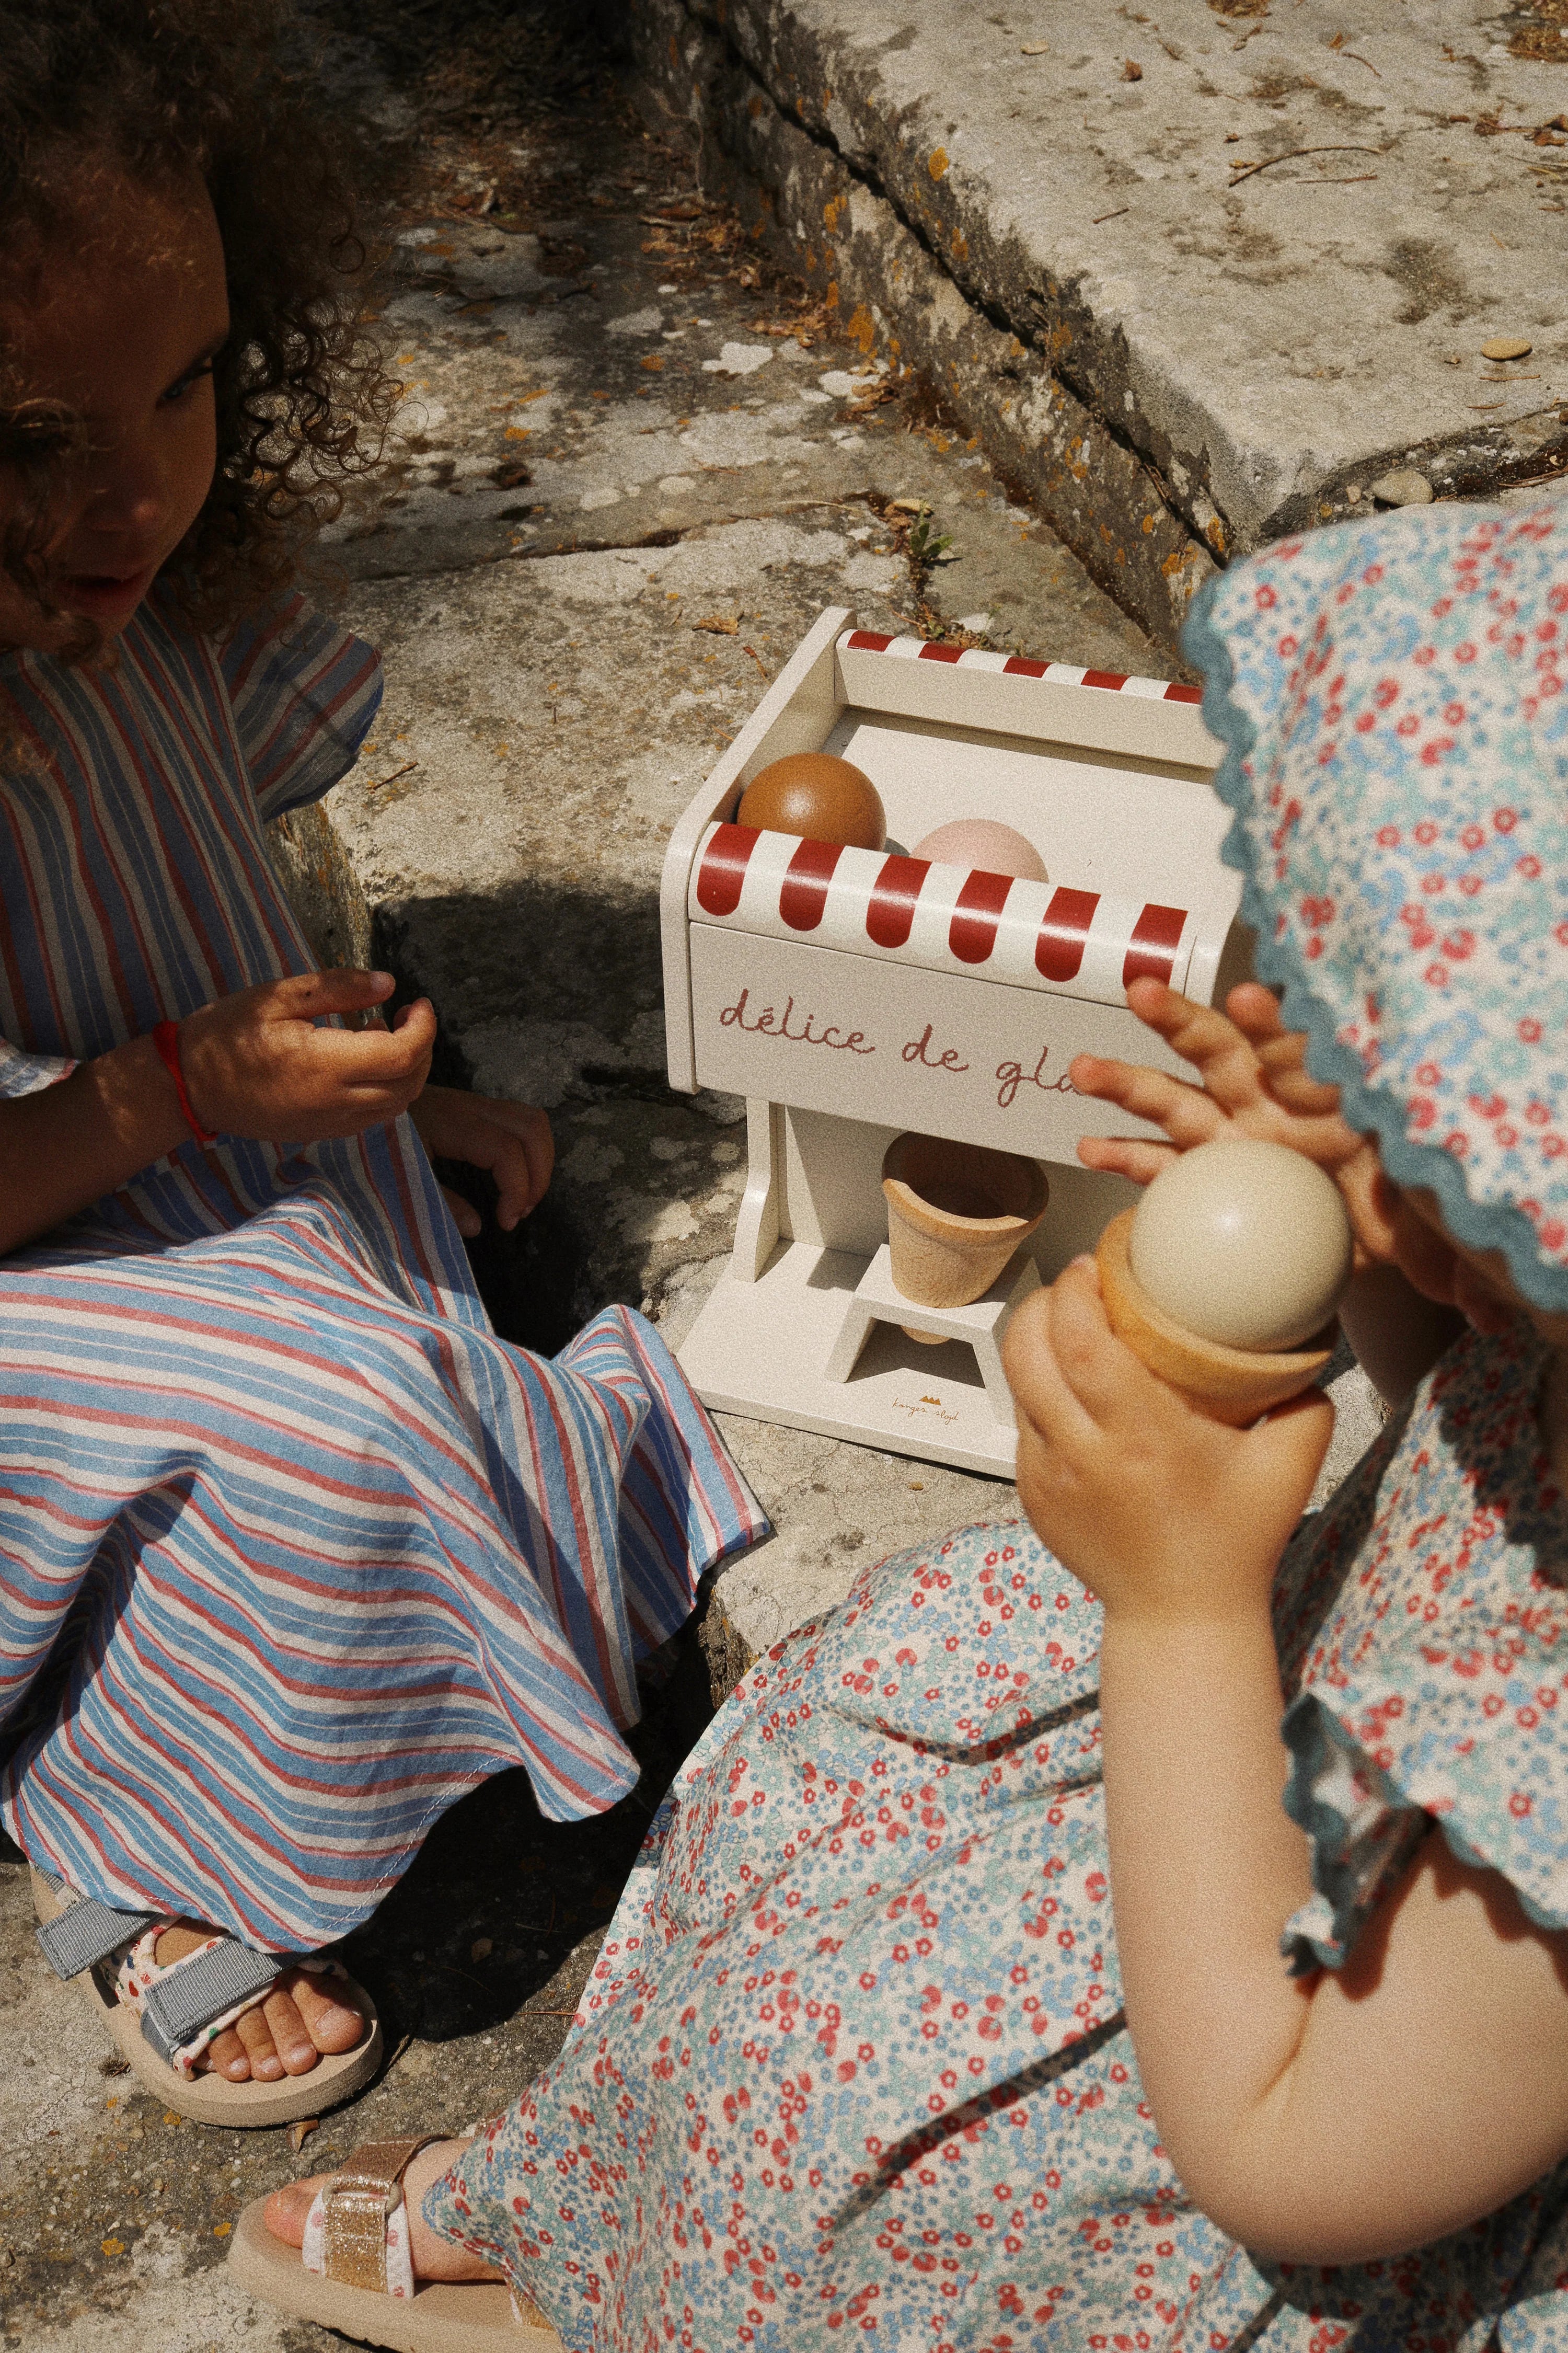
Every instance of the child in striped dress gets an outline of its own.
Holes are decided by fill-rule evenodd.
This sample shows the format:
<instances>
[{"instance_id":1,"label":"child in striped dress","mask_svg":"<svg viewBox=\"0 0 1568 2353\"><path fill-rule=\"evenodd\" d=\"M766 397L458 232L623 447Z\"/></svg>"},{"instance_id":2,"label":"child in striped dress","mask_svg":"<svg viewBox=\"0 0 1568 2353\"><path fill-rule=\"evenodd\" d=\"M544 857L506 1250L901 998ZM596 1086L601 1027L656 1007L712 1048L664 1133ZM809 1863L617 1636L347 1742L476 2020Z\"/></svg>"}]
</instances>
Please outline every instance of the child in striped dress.
<instances>
[{"instance_id":1,"label":"child in striped dress","mask_svg":"<svg viewBox=\"0 0 1568 2353\"><path fill-rule=\"evenodd\" d=\"M298 539L386 409L378 364L350 309L351 222L330 161L270 57L284 9L253 5L238 41L214 0L5 0L0 6L0 1818L34 1865L48 1953L64 1974L117 1963L133 2061L188 2111L258 2122L320 2105L331 2065L371 2049L362 2004L310 1968L291 1968L364 1919L446 1807L488 1774L521 1764L550 1818L601 1811L634 1783L635 1661L681 1625L703 1569L766 1525L666 1350L637 1315L607 1310L553 1363L510 1348L491 1332L426 1150L493 1169L503 1226L529 1211L550 1175L549 1126L540 1113L426 1085L436 1020L427 1002L356 1029L392 992L384 973L319 970L268 860L264 822L320 797L353 764L381 693L373 650L311 613L287 586Z\"/></svg>"}]
</instances>

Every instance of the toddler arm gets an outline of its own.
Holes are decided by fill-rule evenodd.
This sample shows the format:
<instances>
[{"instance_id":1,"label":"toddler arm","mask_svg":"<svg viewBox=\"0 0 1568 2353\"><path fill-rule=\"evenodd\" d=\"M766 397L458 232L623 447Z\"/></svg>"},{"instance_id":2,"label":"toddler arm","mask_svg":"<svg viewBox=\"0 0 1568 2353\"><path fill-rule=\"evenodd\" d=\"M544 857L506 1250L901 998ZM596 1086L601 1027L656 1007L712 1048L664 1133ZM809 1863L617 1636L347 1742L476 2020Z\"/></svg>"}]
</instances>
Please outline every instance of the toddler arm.
<instances>
[{"instance_id":1,"label":"toddler arm","mask_svg":"<svg viewBox=\"0 0 1568 2353\"><path fill-rule=\"evenodd\" d=\"M0 1102L0 1254L6 1254L64 1221L171 1151L189 1134L173 1081L147 1036L79 1065L67 1077L41 1090Z\"/></svg>"},{"instance_id":2,"label":"toddler arm","mask_svg":"<svg viewBox=\"0 0 1568 2353\"><path fill-rule=\"evenodd\" d=\"M392 993L390 976L335 970L268 983L215 1000L181 1023L181 1060L186 1088L197 1117L215 1133L297 1144L350 1135L399 1115L421 1090L429 1063L436 1022L427 1002L403 1009L395 1028L357 1032L315 1027L321 1017L363 1010ZM79 1064L58 1083L0 1103L0 1255L44 1234L172 1151L190 1134L175 1084L148 1035Z\"/></svg>"},{"instance_id":3,"label":"toddler arm","mask_svg":"<svg viewBox=\"0 0 1568 2353\"><path fill-rule=\"evenodd\" d=\"M1355 1273L1340 1306L1339 1318L1351 1349L1386 1404L1395 1405L1413 1389L1458 1336L1465 1321L1456 1309L1438 1304L1417 1293L1396 1265L1368 1265Z\"/></svg>"},{"instance_id":4,"label":"toddler arm","mask_svg":"<svg viewBox=\"0 0 1568 2353\"><path fill-rule=\"evenodd\" d=\"M1279 1947L1285 1924L1311 1894L1310 1842L1280 1804L1288 1767L1268 1599L1278 1558L1323 1458L1332 1408L1309 1395L1245 1433L1208 1420L1151 1375L1109 1329L1092 1261L1079 1261L1014 1317L1005 1349L1019 1411L1019 1493L1039 1534L1104 1603L1100 1688L1112 1904L1124 1997L1141 2073L1163 2142L1188 2194L1222 2229L1260 2255L1294 2263L1353 2263L1416 2247L1493 2211L1568 2154L1568 1936L1532 1926L1500 1875L1457 1863L1440 1835L1429 1835L1341 1972L1288 1978Z\"/></svg>"}]
</instances>

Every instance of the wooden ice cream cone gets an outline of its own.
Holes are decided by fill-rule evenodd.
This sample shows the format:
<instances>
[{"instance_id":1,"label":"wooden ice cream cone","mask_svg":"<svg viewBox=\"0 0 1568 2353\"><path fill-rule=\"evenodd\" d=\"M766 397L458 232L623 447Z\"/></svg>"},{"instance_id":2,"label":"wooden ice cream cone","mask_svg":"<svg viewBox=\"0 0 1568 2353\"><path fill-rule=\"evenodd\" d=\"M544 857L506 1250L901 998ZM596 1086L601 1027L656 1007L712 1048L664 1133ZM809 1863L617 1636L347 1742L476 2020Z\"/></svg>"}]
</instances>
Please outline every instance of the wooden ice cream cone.
<instances>
[{"instance_id":1,"label":"wooden ice cream cone","mask_svg":"<svg viewBox=\"0 0 1568 2353\"><path fill-rule=\"evenodd\" d=\"M883 1158L882 1183L889 1208L889 1249L893 1282L902 1294L919 1304L946 1308L965 1304L984 1295L1018 1248L1039 1225L1048 1199L1047 1179L1036 1163L1018 1155L910 1133L896 1139ZM941 1335L904 1328L911 1338L941 1345Z\"/></svg>"},{"instance_id":2,"label":"wooden ice cream cone","mask_svg":"<svg viewBox=\"0 0 1568 2353\"><path fill-rule=\"evenodd\" d=\"M1330 1361L1333 1343L1288 1351L1248 1351L1208 1341L1185 1329L1153 1303L1137 1282L1131 1267L1129 1242L1135 1210L1129 1209L1113 1219L1103 1230L1096 1250L1102 1295L1110 1326L1157 1376L1186 1395L1208 1415L1233 1427L1243 1428L1312 1384Z\"/></svg>"}]
</instances>

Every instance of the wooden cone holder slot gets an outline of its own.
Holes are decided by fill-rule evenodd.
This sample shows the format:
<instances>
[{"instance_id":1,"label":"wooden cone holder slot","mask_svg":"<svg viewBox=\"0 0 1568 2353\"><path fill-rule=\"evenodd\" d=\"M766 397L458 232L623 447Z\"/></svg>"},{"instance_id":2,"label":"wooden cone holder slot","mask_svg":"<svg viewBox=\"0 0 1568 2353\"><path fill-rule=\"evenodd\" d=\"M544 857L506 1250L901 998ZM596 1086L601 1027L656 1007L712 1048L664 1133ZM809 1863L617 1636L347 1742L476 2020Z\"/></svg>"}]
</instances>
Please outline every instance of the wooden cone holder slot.
<instances>
[{"instance_id":1,"label":"wooden cone holder slot","mask_svg":"<svg viewBox=\"0 0 1568 2353\"><path fill-rule=\"evenodd\" d=\"M984 1295L1039 1224L1048 1198L1048 1183L1035 1162L946 1140L907 1134L897 1139L883 1158L882 1188L889 1206L890 1273L900 1296L919 1306L946 1308L966 1305ZM926 1343L938 1336L904 1323L908 1335Z\"/></svg>"}]
</instances>

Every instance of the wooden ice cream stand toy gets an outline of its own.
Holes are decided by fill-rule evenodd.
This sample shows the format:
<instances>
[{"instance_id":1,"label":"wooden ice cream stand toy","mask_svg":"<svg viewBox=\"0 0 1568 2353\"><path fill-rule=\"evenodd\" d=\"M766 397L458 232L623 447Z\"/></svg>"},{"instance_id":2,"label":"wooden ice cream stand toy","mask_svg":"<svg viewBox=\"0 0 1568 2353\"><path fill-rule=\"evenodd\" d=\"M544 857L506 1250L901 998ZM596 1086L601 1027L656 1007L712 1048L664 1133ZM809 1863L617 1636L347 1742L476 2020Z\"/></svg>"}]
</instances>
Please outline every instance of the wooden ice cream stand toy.
<instances>
[{"instance_id":1,"label":"wooden ice cream stand toy","mask_svg":"<svg viewBox=\"0 0 1568 2353\"><path fill-rule=\"evenodd\" d=\"M1136 1132L1140 1124L1073 1091L1068 1068L1079 1051L1180 1065L1129 1012L1126 987L1146 973L1209 1002L1247 971L1237 876L1217 855L1229 817L1211 787L1221 748L1204 726L1195 689L858 630L847 610L824 613L683 814L664 860L661 918L670 1085L742 1094L747 1100L748 1175L730 1261L679 1355L709 1405L979 1472L1011 1472L1016 1435L997 1347L1010 1314L1138 1197L1125 1181L1083 1169L1075 1150L1083 1134ZM786 754L837 754L868 776L886 811L886 844L854 848L734 821L745 787ZM946 1208L1002 1237L1005 1261L977 1296L943 1305L940 1268L923 1303L893 1279L950 1226ZM955 819L989 819L1034 845L1044 881L910 851Z\"/></svg>"}]
</instances>

